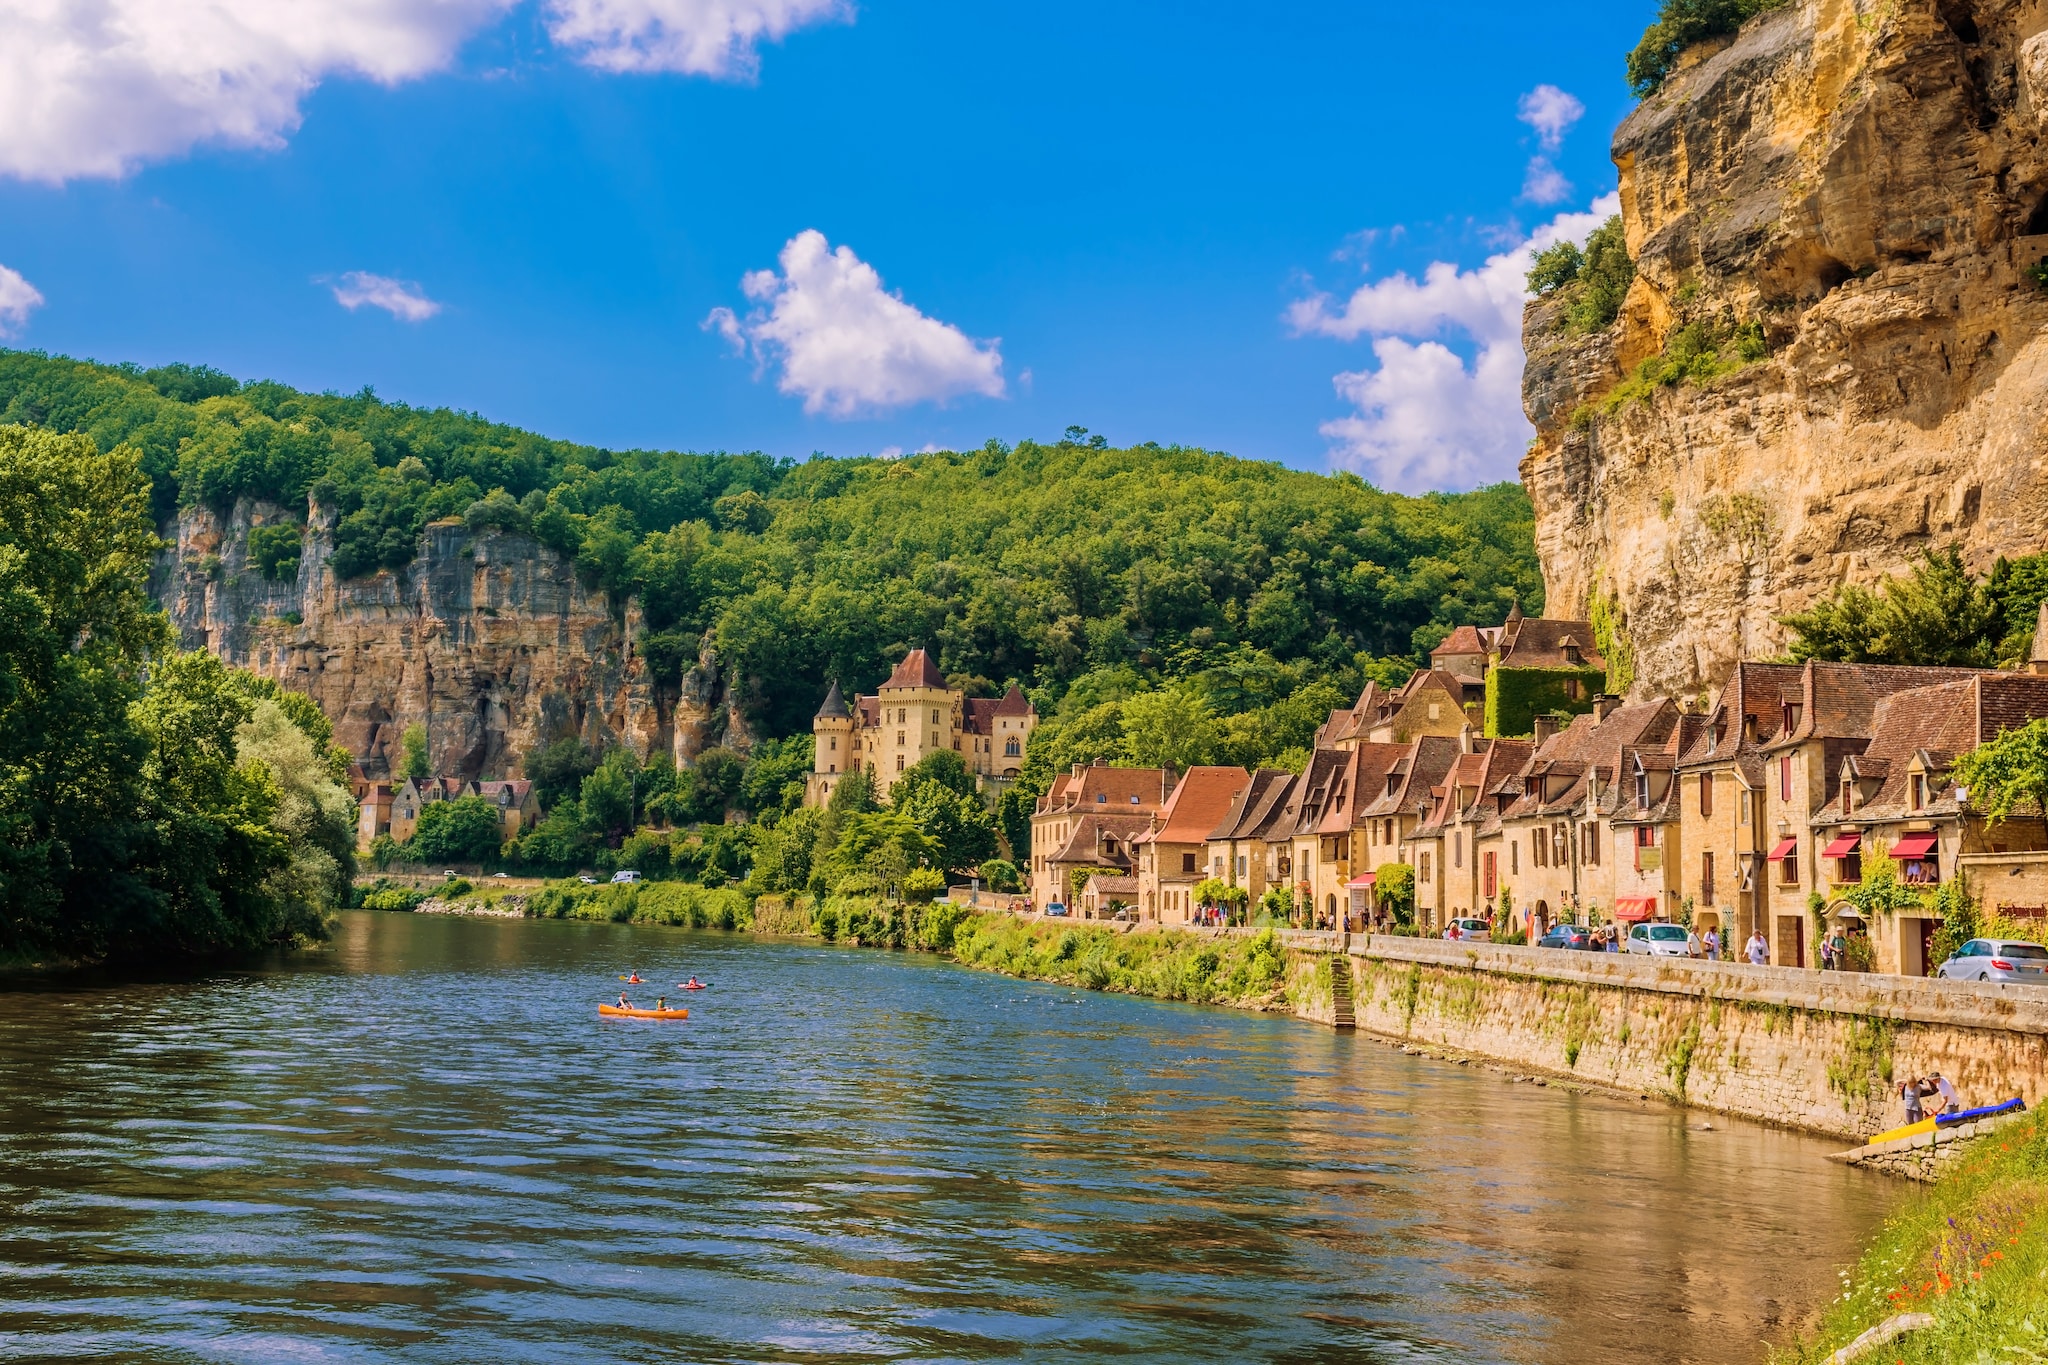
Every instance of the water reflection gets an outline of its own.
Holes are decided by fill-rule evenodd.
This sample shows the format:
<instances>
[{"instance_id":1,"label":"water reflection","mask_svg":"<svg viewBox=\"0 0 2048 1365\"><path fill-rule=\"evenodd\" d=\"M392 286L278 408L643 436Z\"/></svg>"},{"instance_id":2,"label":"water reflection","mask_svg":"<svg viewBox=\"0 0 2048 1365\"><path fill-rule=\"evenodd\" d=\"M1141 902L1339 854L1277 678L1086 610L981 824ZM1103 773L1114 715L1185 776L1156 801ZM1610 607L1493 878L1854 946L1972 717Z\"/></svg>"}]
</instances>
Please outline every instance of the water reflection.
<instances>
[{"instance_id":1,"label":"water reflection","mask_svg":"<svg viewBox=\"0 0 2048 1365\"><path fill-rule=\"evenodd\" d=\"M1896 1190L1820 1160L1826 1144L1756 1128L1532 1088L1298 1024L1007 981L920 959L604 926L469 921L351 914L332 952L262 971L128 986L97 983L0 995L0 1275L0 1355L178 1360L547 1360L1094 1359L1600 1362L1755 1361L1760 1339L1817 1304ZM635 964L662 990L690 971L713 983L684 1026L597 1021L593 1005Z\"/></svg>"}]
</instances>

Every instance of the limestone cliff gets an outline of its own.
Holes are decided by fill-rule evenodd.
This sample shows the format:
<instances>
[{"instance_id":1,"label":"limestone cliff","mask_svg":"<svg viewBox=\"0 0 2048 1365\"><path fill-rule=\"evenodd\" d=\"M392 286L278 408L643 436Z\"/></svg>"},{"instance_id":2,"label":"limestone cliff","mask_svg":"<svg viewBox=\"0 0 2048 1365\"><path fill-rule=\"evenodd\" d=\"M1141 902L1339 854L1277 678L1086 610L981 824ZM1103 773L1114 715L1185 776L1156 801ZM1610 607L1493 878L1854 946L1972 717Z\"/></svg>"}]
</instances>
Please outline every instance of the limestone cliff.
<instances>
[{"instance_id":1,"label":"limestone cliff","mask_svg":"<svg viewBox=\"0 0 2048 1365\"><path fill-rule=\"evenodd\" d=\"M1596 593L1620 605L1637 654L1636 689L1684 692L1719 684L1736 658L1780 652L1786 635L1776 620L1848 580L1894 572L1925 548L1958 541L1973 566L2048 546L2044 416L2048 411L2048 293L2025 273L2048 249L2048 0L1798 0L1689 58L1619 129L1613 142L1626 236L1639 271L1615 327L1594 336L1570 336L1556 302L1536 301L1525 314L1525 406L1539 433L1523 463L1552 611L1580 615ZM1760 323L1770 354L1731 373L1612 406L1601 401L1625 374L1690 322L1719 332Z\"/></svg>"},{"instance_id":2,"label":"limestone cliff","mask_svg":"<svg viewBox=\"0 0 2048 1365\"><path fill-rule=\"evenodd\" d=\"M157 593L187 647L201 647L315 698L336 726L337 738L375 779L388 775L400 756L401 734L412 723L424 723L437 772L474 777L516 775L526 754L556 739L573 735L594 746L627 743L643 756L669 750L684 764L712 743L747 745L742 694L707 648L680 688L655 686L634 647L640 628L635 604L618 608L579 582L570 563L526 536L496 531L471 532L457 521L428 526L411 565L353 580L339 580L329 565L334 514L314 504L296 577L274 583L262 577L250 556L249 533L255 527L289 520L283 508L244 501L224 520L205 508L184 511L158 573Z\"/></svg>"}]
</instances>

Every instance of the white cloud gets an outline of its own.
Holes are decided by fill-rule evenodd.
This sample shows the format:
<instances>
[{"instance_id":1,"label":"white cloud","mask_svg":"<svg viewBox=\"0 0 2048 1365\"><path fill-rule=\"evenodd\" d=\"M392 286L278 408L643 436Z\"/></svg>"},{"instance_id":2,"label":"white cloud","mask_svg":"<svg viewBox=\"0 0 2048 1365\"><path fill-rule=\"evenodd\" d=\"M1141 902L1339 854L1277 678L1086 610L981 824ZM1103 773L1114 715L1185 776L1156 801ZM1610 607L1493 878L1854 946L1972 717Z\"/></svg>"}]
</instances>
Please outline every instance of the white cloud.
<instances>
[{"instance_id":1,"label":"white cloud","mask_svg":"<svg viewBox=\"0 0 2048 1365\"><path fill-rule=\"evenodd\" d=\"M0 336L10 336L26 325L30 312L44 303L44 297L19 272L0 264Z\"/></svg>"},{"instance_id":2,"label":"white cloud","mask_svg":"<svg viewBox=\"0 0 2048 1365\"><path fill-rule=\"evenodd\" d=\"M1443 261L1430 265L1419 282L1403 272L1366 284L1337 307L1328 295L1317 294L1292 304L1286 318L1297 333L1349 340L1370 336L1377 367L1335 375L1335 389L1357 412L1322 425L1335 462L1357 469L1383 487L1407 490L1468 487L1512 477L1533 430L1521 410L1521 316L1526 297L1526 275L1535 252L1565 238L1580 241L1618 210L1618 197L1610 193L1584 212L1561 215L1471 271ZM1464 337L1474 354L1469 362L1442 341L1444 337Z\"/></svg>"},{"instance_id":3,"label":"white cloud","mask_svg":"<svg viewBox=\"0 0 2048 1365\"><path fill-rule=\"evenodd\" d=\"M366 305L386 311L398 320L416 323L429 319L442 311L442 305L426 296L418 284L360 271L351 271L343 274L330 285L335 300L352 312Z\"/></svg>"},{"instance_id":4,"label":"white cloud","mask_svg":"<svg viewBox=\"0 0 2048 1365\"><path fill-rule=\"evenodd\" d=\"M1586 112L1580 100L1556 86L1546 83L1521 96L1518 105L1518 118L1538 133L1545 151L1554 153L1560 148L1566 134Z\"/></svg>"},{"instance_id":5,"label":"white cloud","mask_svg":"<svg viewBox=\"0 0 2048 1365\"><path fill-rule=\"evenodd\" d=\"M344 74L392 85L448 68L465 41L521 5L524 0L0 0L0 175L56 183L83 177L121 177L150 161L179 156L202 144L275 150L299 127L303 99L326 78ZM546 0L546 20L555 41L587 65L613 72L667 72L745 78L756 70L758 45L811 23L852 17L850 0Z\"/></svg>"},{"instance_id":6,"label":"white cloud","mask_svg":"<svg viewBox=\"0 0 2048 1365\"><path fill-rule=\"evenodd\" d=\"M1531 159L1526 171L1521 197L1524 201L1544 205L1560 202L1569 197L1572 191L1572 185L1556 168L1547 157L1539 155Z\"/></svg>"},{"instance_id":7,"label":"white cloud","mask_svg":"<svg viewBox=\"0 0 2048 1365\"><path fill-rule=\"evenodd\" d=\"M1006 395L999 338L979 345L955 327L926 315L884 287L879 274L844 245L833 249L819 231L807 230L790 239L780 254L781 275L772 270L750 272L742 281L743 292L757 306L743 318L723 306L712 311L703 324L727 338L737 349L751 350L760 365L780 364L779 390L803 398L805 412L846 418L873 411L976 394L997 398Z\"/></svg>"},{"instance_id":8,"label":"white cloud","mask_svg":"<svg viewBox=\"0 0 2048 1365\"><path fill-rule=\"evenodd\" d=\"M516 0L55 0L0 0L0 174L52 182L87 176L119 177L147 160L177 155L203 143L274 149L299 125L301 99L328 75L347 73L390 84L443 68L469 34Z\"/></svg>"},{"instance_id":9,"label":"white cloud","mask_svg":"<svg viewBox=\"0 0 2048 1365\"><path fill-rule=\"evenodd\" d=\"M848 0L549 0L549 32L556 42L578 51L585 64L614 72L671 72L729 78L752 78L758 66L758 45L764 41L778 41L799 28L826 21L851 19L852 7Z\"/></svg>"}]
</instances>

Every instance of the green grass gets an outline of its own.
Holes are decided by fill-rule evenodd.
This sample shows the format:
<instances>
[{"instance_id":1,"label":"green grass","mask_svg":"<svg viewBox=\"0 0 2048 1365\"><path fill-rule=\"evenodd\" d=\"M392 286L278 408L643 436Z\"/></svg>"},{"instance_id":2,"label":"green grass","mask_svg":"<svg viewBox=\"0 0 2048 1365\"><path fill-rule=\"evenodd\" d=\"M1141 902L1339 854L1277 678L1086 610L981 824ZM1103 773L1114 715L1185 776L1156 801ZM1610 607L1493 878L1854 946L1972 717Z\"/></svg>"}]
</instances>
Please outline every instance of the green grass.
<instances>
[{"instance_id":1,"label":"green grass","mask_svg":"<svg viewBox=\"0 0 2048 1365\"><path fill-rule=\"evenodd\" d=\"M710 889L690 883L670 882L585 886L573 880L551 883L530 897L527 913L535 917L663 925L699 929L741 930L751 927L751 907L745 894L730 888Z\"/></svg>"},{"instance_id":2,"label":"green grass","mask_svg":"<svg viewBox=\"0 0 2048 1365\"><path fill-rule=\"evenodd\" d=\"M1222 939L1171 931L1124 933L1104 927L1031 923L1005 916L976 916L956 928L953 946L955 958L966 965L1016 976L1105 991L1203 1003L1256 1004L1284 999L1288 986L1289 956L1274 932Z\"/></svg>"},{"instance_id":3,"label":"green grass","mask_svg":"<svg viewBox=\"0 0 2048 1365\"><path fill-rule=\"evenodd\" d=\"M1773 1365L1816 1365L1867 1329L1899 1313L1932 1313L1937 1324L1863 1357L1873 1365L1980 1365L2048 1361L2048 1118L2032 1113L1977 1141L1959 1165L1887 1222L1857 1266L1843 1276L1843 1293L1826 1308L1813 1334L1773 1354Z\"/></svg>"}]
</instances>

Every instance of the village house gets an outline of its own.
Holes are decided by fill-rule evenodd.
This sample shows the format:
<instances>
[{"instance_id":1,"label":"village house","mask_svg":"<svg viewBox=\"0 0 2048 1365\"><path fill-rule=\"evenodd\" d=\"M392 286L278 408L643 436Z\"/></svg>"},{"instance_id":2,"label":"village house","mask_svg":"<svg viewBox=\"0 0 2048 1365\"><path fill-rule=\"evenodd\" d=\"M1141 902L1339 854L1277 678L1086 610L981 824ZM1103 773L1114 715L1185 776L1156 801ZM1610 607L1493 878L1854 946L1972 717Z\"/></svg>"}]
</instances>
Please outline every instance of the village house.
<instances>
[{"instance_id":1,"label":"village house","mask_svg":"<svg viewBox=\"0 0 2048 1365\"><path fill-rule=\"evenodd\" d=\"M476 784L475 794L494 805L499 810L503 839L510 841L538 823L541 817L540 800L531 780L518 779L501 781L483 781Z\"/></svg>"},{"instance_id":2,"label":"village house","mask_svg":"<svg viewBox=\"0 0 2048 1365\"><path fill-rule=\"evenodd\" d=\"M1675 769L1678 757L1705 727L1704 717L1688 713L1682 702L1668 736L1622 747L1614 782L1604 785L1595 804L1597 815L1604 815L1610 835L1600 848L1612 876L1608 890L1614 918L1619 924L1647 920L1684 921L1690 898L1682 883L1686 851ZM1709 912L1703 920L1695 907L1694 927L1704 930L1707 922L1718 923L1718 912Z\"/></svg>"},{"instance_id":3,"label":"village house","mask_svg":"<svg viewBox=\"0 0 2048 1365\"><path fill-rule=\"evenodd\" d=\"M1250 904L1256 904L1268 888L1267 835L1278 821L1296 778L1284 770L1262 768L1251 774L1248 784L1232 798L1231 805L1209 834L1206 843L1210 875L1235 887L1245 888Z\"/></svg>"},{"instance_id":4,"label":"village house","mask_svg":"<svg viewBox=\"0 0 2048 1365\"><path fill-rule=\"evenodd\" d=\"M1077 765L1056 777L1046 795L1037 802L1031 821L1031 860L1029 882L1035 907L1043 910L1054 904L1073 905L1073 873L1089 870L1106 871L1118 876L1135 876L1134 840L1151 831L1153 819L1172 793L1175 781L1172 769L1111 767L1099 761L1092 765Z\"/></svg>"},{"instance_id":5,"label":"village house","mask_svg":"<svg viewBox=\"0 0 2048 1365\"><path fill-rule=\"evenodd\" d=\"M395 796L393 784L386 782L364 782L357 791L358 813L357 850L367 854L376 838L389 835Z\"/></svg>"},{"instance_id":6,"label":"village house","mask_svg":"<svg viewBox=\"0 0 2048 1365\"><path fill-rule=\"evenodd\" d=\"M1208 837L1229 811L1234 801L1251 783L1251 775L1241 767L1197 766L1185 772L1153 819L1151 827L1133 841L1138 851L1135 901L1143 920L1186 924L1195 917L1194 886L1208 877Z\"/></svg>"},{"instance_id":7,"label":"village house","mask_svg":"<svg viewBox=\"0 0 2048 1365\"><path fill-rule=\"evenodd\" d=\"M395 842L404 843L411 839L416 829L420 814L428 804L445 800L453 800L477 794L475 784L467 779L448 777L444 778L408 779L395 790L391 803L388 830L390 836Z\"/></svg>"},{"instance_id":8,"label":"village house","mask_svg":"<svg viewBox=\"0 0 2048 1365\"><path fill-rule=\"evenodd\" d=\"M1973 871L1977 891L1989 907L2008 897L2009 858L2048 850L2039 819L2022 819L1988 829L1948 773L1956 758L2001 733L2048 715L2048 676L1980 674L1950 682L1896 692L1875 701L1867 746L1841 758L1831 802L1814 813L1809 836L1817 848L1825 925L1868 933L1877 970L1919 976L1932 970L1930 946L1940 923L1931 908L1867 916L1845 896L1862 882L1865 861L1876 851L1888 855L1906 884L1929 892L1961 871Z\"/></svg>"},{"instance_id":9,"label":"village house","mask_svg":"<svg viewBox=\"0 0 2048 1365\"><path fill-rule=\"evenodd\" d=\"M1369 681L1354 705L1333 711L1315 736L1316 748L1352 749L1364 743L1405 744L1425 734L1454 737L1467 725L1482 725L1483 684L1478 677L1462 678L1440 668L1418 670L1400 688L1389 691Z\"/></svg>"},{"instance_id":10,"label":"village house","mask_svg":"<svg viewBox=\"0 0 2048 1365\"><path fill-rule=\"evenodd\" d=\"M1438 924L1465 917L1479 917L1498 909L1498 899L1504 886L1501 875L1503 842L1501 819L1504 807L1519 791L1520 774L1534 746L1530 741L1479 739L1467 732L1461 743L1461 752L1435 793L1431 808L1409 838L1417 855L1428 853L1434 869L1434 906ZM1511 932L1520 920L1508 918L1499 921L1502 932Z\"/></svg>"},{"instance_id":11,"label":"village house","mask_svg":"<svg viewBox=\"0 0 2048 1365\"><path fill-rule=\"evenodd\" d=\"M911 649L873 696L857 696L850 707L835 680L814 718L815 768L806 780L806 805L824 806L844 774L862 766L868 771L878 796L885 799L900 774L934 752L958 752L970 771L989 787L999 787L1018 777L1038 713L1014 683L1001 699L971 699L949 685L925 649Z\"/></svg>"},{"instance_id":12,"label":"village house","mask_svg":"<svg viewBox=\"0 0 2048 1365\"><path fill-rule=\"evenodd\" d=\"M1414 753L1413 743L1367 743L1350 746L1345 781L1338 786L1334 800L1325 805L1318 831L1328 851L1319 866L1329 868L1333 885L1323 888L1325 896L1334 891L1351 929L1362 929L1370 923L1378 865L1386 859L1376 858L1377 835L1382 832L1382 817L1366 815L1367 810L1386 795L1389 775Z\"/></svg>"},{"instance_id":13,"label":"village house","mask_svg":"<svg viewBox=\"0 0 2048 1365\"><path fill-rule=\"evenodd\" d=\"M1435 806L1436 793L1462 752L1459 737L1421 736L1406 747L1406 752L1383 768L1376 790L1360 792L1353 819L1364 826L1364 849L1356 855L1358 865L1375 878L1374 908L1378 909L1377 874L1385 865L1406 864L1414 869L1416 919L1426 931L1441 927L1439 863L1433 846L1411 848L1410 839Z\"/></svg>"}]
</instances>

